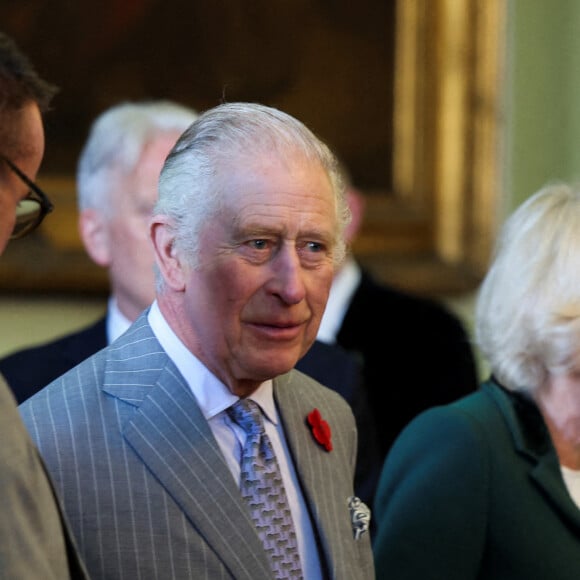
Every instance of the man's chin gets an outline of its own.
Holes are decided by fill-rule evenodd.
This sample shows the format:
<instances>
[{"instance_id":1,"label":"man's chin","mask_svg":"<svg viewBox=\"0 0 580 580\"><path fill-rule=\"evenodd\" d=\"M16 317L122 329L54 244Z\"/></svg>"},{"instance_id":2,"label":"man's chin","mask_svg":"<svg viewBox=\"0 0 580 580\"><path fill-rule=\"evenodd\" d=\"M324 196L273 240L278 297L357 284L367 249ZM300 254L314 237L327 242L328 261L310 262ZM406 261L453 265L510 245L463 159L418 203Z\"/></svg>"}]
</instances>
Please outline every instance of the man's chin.
<instances>
[{"instance_id":1,"label":"man's chin","mask_svg":"<svg viewBox=\"0 0 580 580\"><path fill-rule=\"evenodd\" d=\"M254 366L256 375L260 376L262 381L269 380L286 373L293 369L299 360L299 353L291 357L287 356L281 357L276 357L275 355L265 352L258 363Z\"/></svg>"}]
</instances>

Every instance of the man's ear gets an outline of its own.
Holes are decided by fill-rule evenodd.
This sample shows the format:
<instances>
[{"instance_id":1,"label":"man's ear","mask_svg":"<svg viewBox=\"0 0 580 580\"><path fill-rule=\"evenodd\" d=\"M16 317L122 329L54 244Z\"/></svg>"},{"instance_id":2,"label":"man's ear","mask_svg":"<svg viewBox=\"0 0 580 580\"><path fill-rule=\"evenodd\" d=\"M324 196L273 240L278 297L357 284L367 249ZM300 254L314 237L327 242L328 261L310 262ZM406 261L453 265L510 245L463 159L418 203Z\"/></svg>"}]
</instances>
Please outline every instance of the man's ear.
<instances>
[{"instance_id":1,"label":"man's ear","mask_svg":"<svg viewBox=\"0 0 580 580\"><path fill-rule=\"evenodd\" d=\"M352 219L345 231L345 236L347 243L351 244L356 237L361 227L363 222L366 204L366 201L363 193L357 189L349 185L346 192L347 203L348 203L351 213Z\"/></svg>"},{"instance_id":2,"label":"man's ear","mask_svg":"<svg viewBox=\"0 0 580 580\"><path fill-rule=\"evenodd\" d=\"M185 289L186 270L186 266L181 260L175 248L173 232L163 217L156 217L150 227L150 234L154 249L156 261L158 267L166 285L175 291L181 291Z\"/></svg>"},{"instance_id":3,"label":"man's ear","mask_svg":"<svg viewBox=\"0 0 580 580\"><path fill-rule=\"evenodd\" d=\"M80 212L78 226L81 239L86 250L92 260L99 266L106 268L111 264L111 250L109 241L108 230L105 216L99 211L95 209L87 209Z\"/></svg>"}]
</instances>

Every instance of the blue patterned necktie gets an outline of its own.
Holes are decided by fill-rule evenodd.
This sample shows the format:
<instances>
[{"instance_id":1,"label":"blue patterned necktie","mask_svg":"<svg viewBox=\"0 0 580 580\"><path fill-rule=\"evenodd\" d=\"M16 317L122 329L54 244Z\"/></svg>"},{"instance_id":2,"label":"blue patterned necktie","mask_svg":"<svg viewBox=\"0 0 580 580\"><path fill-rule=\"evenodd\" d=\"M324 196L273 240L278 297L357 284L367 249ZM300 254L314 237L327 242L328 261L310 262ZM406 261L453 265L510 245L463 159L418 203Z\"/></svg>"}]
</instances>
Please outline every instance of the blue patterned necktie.
<instances>
[{"instance_id":1,"label":"blue patterned necktie","mask_svg":"<svg viewBox=\"0 0 580 580\"><path fill-rule=\"evenodd\" d=\"M241 491L250 509L251 516L255 523L257 531L270 558L272 569L277 579L302 578L302 573L295 531L278 463L269 438L265 432L261 410L255 402L247 399L241 399L228 409L230 417L246 432L246 439L242 450L241 469Z\"/></svg>"}]
</instances>

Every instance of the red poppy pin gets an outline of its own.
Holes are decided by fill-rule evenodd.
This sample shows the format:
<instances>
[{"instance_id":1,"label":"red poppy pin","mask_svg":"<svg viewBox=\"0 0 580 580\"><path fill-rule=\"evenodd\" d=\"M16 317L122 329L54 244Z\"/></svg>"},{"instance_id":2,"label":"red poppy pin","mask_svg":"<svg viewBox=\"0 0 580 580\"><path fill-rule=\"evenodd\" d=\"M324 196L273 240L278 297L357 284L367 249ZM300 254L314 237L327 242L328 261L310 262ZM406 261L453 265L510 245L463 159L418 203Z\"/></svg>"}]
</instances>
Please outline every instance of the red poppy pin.
<instances>
[{"instance_id":1,"label":"red poppy pin","mask_svg":"<svg viewBox=\"0 0 580 580\"><path fill-rule=\"evenodd\" d=\"M323 446L325 450L329 452L332 450L331 433L330 426L322 417L318 409L316 408L307 415L307 420L312 430L313 436L318 443Z\"/></svg>"}]
</instances>

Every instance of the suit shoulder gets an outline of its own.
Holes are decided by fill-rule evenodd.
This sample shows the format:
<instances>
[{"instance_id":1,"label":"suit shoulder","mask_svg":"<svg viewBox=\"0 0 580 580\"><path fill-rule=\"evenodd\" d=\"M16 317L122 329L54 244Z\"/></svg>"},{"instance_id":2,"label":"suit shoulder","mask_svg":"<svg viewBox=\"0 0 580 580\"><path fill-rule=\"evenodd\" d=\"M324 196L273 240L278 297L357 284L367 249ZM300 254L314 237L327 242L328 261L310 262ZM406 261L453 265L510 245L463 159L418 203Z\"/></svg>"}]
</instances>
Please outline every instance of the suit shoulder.
<instances>
[{"instance_id":1,"label":"suit shoulder","mask_svg":"<svg viewBox=\"0 0 580 580\"><path fill-rule=\"evenodd\" d=\"M282 386L282 391L287 395L291 393L292 398L300 404L305 409L311 410L316 407L322 407L327 406L332 407L339 411L345 411L349 415L353 415L351 406L344 396L338 392L324 385L314 378L297 369L294 369L274 381Z\"/></svg>"},{"instance_id":2,"label":"suit shoulder","mask_svg":"<svg viewBox=\"0 0 580 580\"><path fill-rule=\"evenodd\" d=\"M308 375L324 385L339 393L349 401L353 400L362 382L362 367L358 358L352 353L337 345L330 345L316 340L308 351L297 363L296 369Z\"/></svg>"},{"instance_id":3,"label":"suit shoulder","mask_svg":"<svg viewBox=\"0 0 580 580\"><path fill-rule=\"evenodd\" d=\"M0 359L0 370L20 403L51 382L106 345L106 325L104 317L92 325L70 334L58 338L49 342L20 350Z\"/></svg>"},{"instance_id":4,"label":"suit shoulder","mask_svg":"<svg viewBox=\"0 0 580 580\"><path fill-rule=\"evenodd\" d=\"M422 441L429 447L434 440L440 443L444 440L453 446L457 446L459 440L458 435L462 432L466 437L469 432L471 437L481 440L485 440L490 429L489 425L502 420L500 412L487 392L479 390L450 403L431 407L423 411L413 418L403 430L398 438L399 440L416 444Z\"/></svg>"},{"instance_id":5,"label":"suit shoulder","mask_svg":"<svg viewBox=\"0 0 580 580\"><path fill-rule=\"evenodd\" d=\"M77 350L87 345L88 351L87 357L95 351L93 345L98 344L100 350L106 340L106 326L103 318L95 323L79 330L56 338L50 341L21 349L7 355L0 360L0 368L7 367L24 362L29 366L34 361L52 357L55 352L61 352L70 345L74 345Z\"/></svg>"},{"instance_id":6,"label":"suit shoulder","mask_svg":"<svg viewBox=\"0 0 580 580\"><path fill-rule=\"evenodd\" d=\"M58 401L67 400L67 405L77 399L82 398L86 400L93 384L96 388L103 383L106 364L106 348L83 360L75 366L54 379L44 387L20 404L20 407L25 408L29 405L48 404L54 408L60 407ZM61 405L63 409L67 406Z\"/></svg>"}]
</instances>

